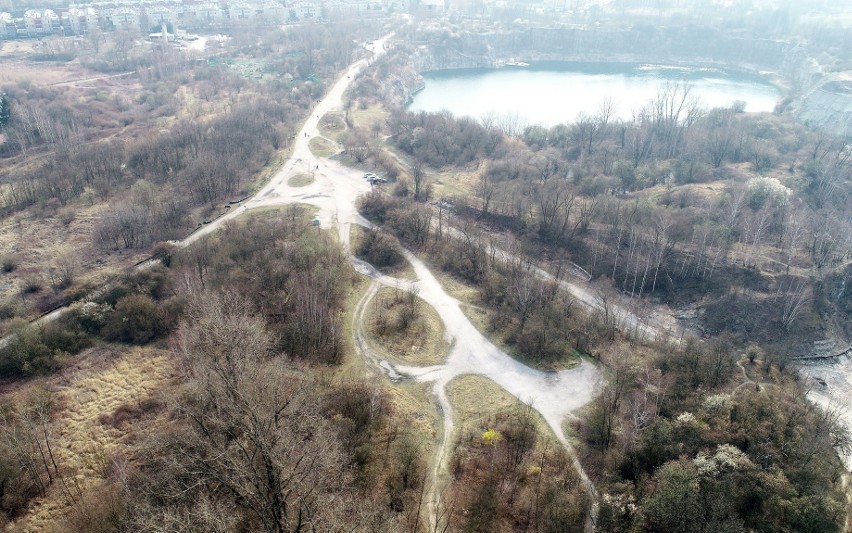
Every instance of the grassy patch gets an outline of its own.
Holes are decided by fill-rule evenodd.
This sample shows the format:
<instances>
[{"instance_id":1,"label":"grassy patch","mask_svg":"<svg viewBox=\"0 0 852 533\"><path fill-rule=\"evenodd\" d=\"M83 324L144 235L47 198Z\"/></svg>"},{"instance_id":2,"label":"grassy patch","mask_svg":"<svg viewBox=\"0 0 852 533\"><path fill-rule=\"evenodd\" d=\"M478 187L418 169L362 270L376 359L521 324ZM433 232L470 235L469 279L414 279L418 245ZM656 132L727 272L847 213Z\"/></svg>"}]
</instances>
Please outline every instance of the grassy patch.
<instances>
[{"instance_id":1,"label":"grassy patch","mask_svg":"<svg viewBox=\"0 0 852 533\"><path fill-rule=\"evenodd\" d=\"M289 178L287 182L290 187L303 187L312 184L315 180L313 176L308 174L301 173L293 176Z\"/></svg>"},{"instance_id":2,"label":"grassy patch","mask_svg":"<svg viewBox=\"0 0 852 533\"><path fill-rule=\"evenodd\" d=\"M472 433L480 434L490 428L499 417L506 415L519 408L525 408L524 404L488 378L475 375L463 375L454 379L447 385L446 390L454 412L456 438ZM557 447L561 446L545 421L537 412L533 411L536 428L540 435L545 435L553 439L552 446Z\"/></svg>"},{"instance_id":3,"label":"grassy patch","mask_svg":"<svg viewBox=\"0 0 852 533\"><path fill-rule=\"evenodd\" d=\"M473 286L465 283L444 271L430 262L429 257L424 254L418 254L418 256L427 266L434 276L441 284L447 294L470 306L475 306L478 298L479 291Z\"/></svg>"},{"instance_id":4,"label":"grassy patch","mask_svg":"<svg viewBox=\"0 0 852 533\"><path fill-rule=\"evenodd\" d=\"M315 137L309 140L309 148L314 155L320 157L329 157L338 152L337 148L335 144L327 139Z\"/></svg>"},{"instance_id":5,"label":"grassy patch","mask_svg":"<svg viewBox=\"0 0 852 533\"><path fill-rule=\"evenodd\" d=\"M400 327L410 296L401 290L387 287L382 287L364 311L365 330L370 336L370 340L389 356L409 364L422 365L430 365L440 363L446 356L449 344L445 341L443 324L439 315L431 306L417 297L413 317L405 327Z\"/></svg>"},{"instance_id":6,"label":"grassy patch","mask_svg":"<svg viewBox=\"0 0 852 533\"><path fill-rule=\"evenodd\" d=\"M247 216L252 222L260 224L265 224L285 218L293 222L300 222L308 225L313 217L319 210L316 206L298 203L276 206L265 206L248 210Z\"/></svg>"},{"instance_id":7,"label":"grassy patch","mask_svg":"<svg viewBox=\"0 0 852 533\"><path fill-rule=\"evenodd\" d=\"M338 113L328 113L320 119L318 128L322 136L326 137L335 141L338 141L340 134L346 130L346 126L343 117Z\"/></svg>"},{"instance_id":8,"label":"grassy patch","mask_svg":"<svg viewBox=\"0 0 852 533\"><path fill-rule=\"evenodd\" d=\"M119 453L126 447L125 438L135 431L144 433L143 427L118 424L104 424L105 419L114 420L117 414L149 405L152 397L176 375L173 357L168 352L146 347L129 349L108 345L91 349L76 358L73 366L49 381L48 387L56 392L57 403L60 407L55 415L56 427L61 428L56 443L62 443L54 448L56 459L76 485L86 489L102 479L111 457ZM48 492L46 497L38 500L26 516L23 531L50 531L71 509L57 482Z\"/></svg>"},{"instance_id":9,"label":"grassy patch","mask_svg":"<svg viewBox=\"0 0 852 533\"><path fill-rule=\"evenodd\" d=\"M383 126L389 114L382 105L374 104L362 109L358 106L354 106L350 112L353 123L359 127L367 131L371 131L375 124L379 124L379 126Z\"/></svg>"},{"instance_id":10,"label":"grassy patch","mask_svg":"<svg viewBox=\"0 0 852 533\"><path fill-rule=\"evenodd\" d=\"M480 173L478 169L466 170L468 169L459 169L449 172L429 172L428 175L433 187L432 197L436 198L460 196L467 197L476 196L475 192L479 178ZM472 205L479 205L477 201L473 201Z\"/></svg>"},{"instance_id":11,"label":"grassy patch","mask_svg":"<svg viewBox=\"0 0 852 533\"><path fill-rule=\"evenodd\" d=\"M405 428L413 430L422 444L426 445L429 449L421 450L422 457L433 457L440 424L430 388L432 384L412 382L399 385L386 387L386 393L396 420L405 421Z\"/></svg>"},{"instance_id":12,"label":"grassy patch","mask_svg":"<svg viewBox=\"0 0 852 533\"><path fill-rule=\"evenodd\" d=\"M360 300L367 292L373 280L359 274L350 289L345 305L345 311L342 318L343 333L346 344L345 354L340 364L336 370L337 374L345 376L362 376L371 370L364 359L358 354L353 342L354 337L353 324L357 307Z\"/></svg>"}]
</instances>

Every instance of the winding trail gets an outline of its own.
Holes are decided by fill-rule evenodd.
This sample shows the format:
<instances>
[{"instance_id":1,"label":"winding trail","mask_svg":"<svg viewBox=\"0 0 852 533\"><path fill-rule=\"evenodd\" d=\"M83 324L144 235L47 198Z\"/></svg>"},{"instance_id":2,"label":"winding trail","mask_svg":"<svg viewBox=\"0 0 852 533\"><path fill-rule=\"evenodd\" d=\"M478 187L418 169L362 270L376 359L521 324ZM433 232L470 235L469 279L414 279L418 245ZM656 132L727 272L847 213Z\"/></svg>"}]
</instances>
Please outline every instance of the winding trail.
<instances>
[{"instance_id":1,"label":"winding trail","mask_svg":"<svg viewBox=\"0 0 852 533\"><path fill-rule=\"evenodd\" d=\"M204 226L176 245L184 247L215 231L232 220L253 209L297 203L317 206L321 228L337 228L341 244L349 255L356 270L375 280L359 303L354 316L355 345L366 361L394 379L405 377L432 384L444 430L434 462L426 509L430 532L440 517L441 474L446 471L454 425L451 405L446 392L446 385L457 376L472 374L487 377L520 400L530 404L541 414L556 436L569 452L592 504L585 530L593 531L597 513L597 492L563 433L562 424L575 410L594 398L603 378L599 368L584 360L575 368L558 372L544 372L530 368L513 359L483 336L462 312L459 301L447 294L437 279L417 257L406 250L405 257L411 264L418 278L414 281L400 280L381 274L368 264L353 257L350 252L349 237L352 223L370 228L370 223L357 212L355 200L371 188L357 170L345 167L333 160L314 156L309 148L309 139L319 136L318 123L327 112L342 108L343 95L353 79L369 62L364 58L349 67L318 104L296 136L291 156L260 191L220 218ZM416 289L423 300L433 306L443 321L451 347L444 364L423 367L407 366L394 367L369 350L360 325L364 308L380 284L405 289ZM316 181L305 187L291 187L287 182L288 178L301 173L313 173ZM374 58L383 54L392 33L375 42L372 48ZM42 323L57 318L67 307L40 318L38 322ZM139 264L134 268L145 269L154 264L153 260Z\"/></svg>"},{"instance_id":2,"label":"winding trail","mask_svg":"<svg viewBox=\"0 0 852 533\"><path fill-rule=\"evenodd\" d=\"M454 424L451 405L446 392L446 385L457 376L475 374L489 378L521 401L529 403L540 413L559 440L568 450L593 503L587 530L593 530L597 507L597 492L563 433L562 424L576 410L594 397L603 378L599 370L587 360L569 370L547 373L530 368L513 359L483 336L462 312L459 301L447 294L437 279L417 257L406 251L405 256L415 271L416 281L405 281L382 275L368 264L353 257L352 262L357 271L373 279L374 283L359 303L353 319L360 323L364 308L379 284L406 289L416 289L423 300L433 306L444 322L446 334L452 346L444 364L424 367L404 366L394 367L369 350L359 323L354 324L356 346L367 361L393 377L403 376L423 382L431 382L444 425L435 463L426 507L427 519L433 529L440 504L441 473L446 471ZM371 226L356 210L356 198L372 188L357 171L343 166L333 160L314 156L308 147L310 138L320 136L317 123L327 112L342 109L342 97L350 82L368 62L362 59L350 67L329 91L296 136L292 156L259 192L226 215L207 225L180 243L183 247L212 232L247 211L261 207L303 203L317 207L321 227L337 228L340 242L348 253L351 224ZM316 180L306 187L290 187L287 182L288 177L313 170ZM375 55L382 54L389 35L376 42Z\"/></svg>"},{"instance_id":3,"label":"winding trail","mask_svg":"<svg viewBox=\"0 0 852 533\"><path fill-rule=\"evenodd\" d=\"M405 281L381 275L363 262L355 261L356 269L376 281L360 303L355 317L360 317L377 284L398 287L405 290L416 289L419 296L436 310L444 323L446 334L452 346L444 364L428 366L391 366L385 362L381 362L384 369L424 382L434 382L433 388L444 422L444 429L434 465L433 479L438 479L446 467L454 424L451 405L446 393L446 386L456 377L469 374L479 375L490 379L518 399L529 404L539 412L559 440L568 450L581 479L593 502L597 501L597 492L563 433L562 424L577 409L589 402L595 395L603 377L597 367L584 360L576 367L558 372L545 372L533 369L515 360L493 344L474 326L463 312L459 301L447 294L439 282L421 260L406 250L404 255L415 271L416 281ZM439 509L440 490L439 483L432 483L427 502L427 514L433 522ZM377 356L367 352L364 357L375 362ZM364 340L356 337L356 345L365 346ZM590 517L594 520L596 513L596 502Z\"/></svg>"}]
</instances>

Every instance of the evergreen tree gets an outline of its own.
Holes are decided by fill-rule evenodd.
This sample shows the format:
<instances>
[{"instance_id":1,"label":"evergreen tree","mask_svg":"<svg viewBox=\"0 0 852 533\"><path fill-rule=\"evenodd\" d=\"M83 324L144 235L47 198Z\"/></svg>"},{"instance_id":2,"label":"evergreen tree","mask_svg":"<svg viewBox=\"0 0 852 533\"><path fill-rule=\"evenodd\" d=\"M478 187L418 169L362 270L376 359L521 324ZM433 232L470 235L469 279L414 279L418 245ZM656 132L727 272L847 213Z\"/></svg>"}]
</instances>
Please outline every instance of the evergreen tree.
<instances>
[{"instance_id":1,"label":"evergreen tree","mask_svg":"<svg viewBox=\"0 0 852 533\"><path fill-rule=\"evenodd\" d=\"M7 125L11 117L10 108L10 104L8 98L4 93L0 93L0 129Z\"/></svg>"}]
</instances>

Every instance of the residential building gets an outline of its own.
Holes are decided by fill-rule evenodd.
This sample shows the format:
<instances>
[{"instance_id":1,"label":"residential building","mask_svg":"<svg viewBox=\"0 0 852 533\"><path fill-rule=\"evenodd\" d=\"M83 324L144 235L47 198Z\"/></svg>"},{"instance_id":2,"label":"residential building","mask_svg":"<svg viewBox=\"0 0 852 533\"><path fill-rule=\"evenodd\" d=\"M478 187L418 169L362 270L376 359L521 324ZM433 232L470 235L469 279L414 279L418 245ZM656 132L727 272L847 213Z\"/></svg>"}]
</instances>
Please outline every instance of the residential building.
<instances>
[{"instance_id":1,"label":"residential building","mask_svg":"<svg viewBox=\"0 0 852 533\"><path fill-rule=\"evenodd\" d=\"M0 39L9 39L17 37L17 31L14 20L11 14L7 12L0 12Z\"/></svg>"},{"instance_id":2,"label":"residential building","mask_svg":"<svg viewBox=\"0 0 852 533\"><path fill-rule=\"evenodd\" d=\"M24 27L27 36L32 37L42 36L61 32L61 22L57 14L52 9L38 10L32 9L26 11L24 15Z\"/></svg>"},{"instance_id":3,"label":"residential building","mask_svg":"<svg viewBox=\"0 0 852 533\"><path fill-rule=\"evenodd\" d=\"M91 7L71 7L63 17L64 21L63 25L66 31L75 34L85 34L92 28L98 27L98 18L97 11Z\"/></svg>"},{"instance_id":4,"label":"residential building","mask_svg":"<svg viewBox=\"0 0 852 533\"><path fill-rule=\"evenodd\" d=\"M254 18L256 14L256 9L244 2L237 2L229 4L228 10L229 18L234 21L243 21Z\"/></svg>"},{"instance_id":5,"label":"residential building","mask_svg":"<svg viewBox=\"0 0 852 533\"><path fill-rule=\"evenodd\" d=\"M177 14L172 6L168 4L156 4L151 6L146 7L145 11L147 15L149 26L154 27L165 25L170 25L174 26L177 21Z\"/></svg>"},{"instance_id":6,"label":"residential building","mask_svg":"<svg viewBox=\"0 0 852 533\"><path fill-rule=\"evenodd\" d=\"M129 6L122 6L112 11L109 20L116 29L139 29L139 22L140 14L138 8L134 8Z\"/></svg>"}]
</instances>

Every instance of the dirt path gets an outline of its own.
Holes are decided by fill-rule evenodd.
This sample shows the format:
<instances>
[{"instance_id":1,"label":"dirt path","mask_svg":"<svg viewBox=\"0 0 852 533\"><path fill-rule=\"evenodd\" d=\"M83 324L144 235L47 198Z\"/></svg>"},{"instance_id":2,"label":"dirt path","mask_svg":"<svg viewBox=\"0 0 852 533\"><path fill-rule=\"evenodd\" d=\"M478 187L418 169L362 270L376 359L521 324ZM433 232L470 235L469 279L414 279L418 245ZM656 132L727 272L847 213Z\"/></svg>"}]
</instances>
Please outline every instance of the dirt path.
<instances>
[{"instance_id":1,"label":"dirt path","mask_svg":"<svg viewBox=\"0 0 852 533\"><path fill-rule=\"evenodd\" d=\"M136 71L131 71L127 72L117 74L104 75L82 79L70 80L50 84L50 86L61 87L74 85L84 83L88 83L115 78L127 77L136 74Z\"/></svg>"},{"instance_id":2,"label":"dirt path","mask_svg":"<svg viewBox=\"0 0 852 533\"><path fill-rule=\"evenodd\" d=\"M522 401L532 404L571 453L575 464L595 506L587 529L593 529L597 497L594 487L577 459L562 430L562 423L572 412L592 399L602 379L600 372L594 365L585 361L575 368L554 373L548 373L532 369L514 360L483 336L462 312L459 302L447 294L441 285L424 264L412 254L406 252L406 258L414 269L418 279L414 282L397 280L380 274L367 264L353 258L354 267L380 284L404 288L415 286L423 299L434 307L444 322L448 338L454 340L445 364L426 367L400 367L396 368L368 353L366 358L392 377L398 373L423 382L431 382L444 423L443 435L434 465L433 479L438 480L447 463L453 426L452 409L446 393L446 385L455 377L467 374L477 374L488 378ZM308 145L310 138L320 136L317 127L320 118L330 111L342 108L342 96L354 77L368 62L362 59L347 70L318 105L296 137L292 156L260 191L238 207L177 244L187 246L251 209L295 203L309 204L318 207L321 227L338 229L341 244L348 250L351 224L370 225L356 212L355 198L371 189L358 172L325 158L317 158L311 153ZM287 179L296 174L313 171L316 180L309 186L296 188L288 186ZM428 502L427 513L431 522L435 520L441 487L433 481ZM376 42L376 55L382 54L389 35Z\"/></svg>"},{"instance_id":3,"label":"dirt path","mask_svg":"<svg viewBox=\"0 0 852 533\"><path fill-rule=\"evenodd\" d=\"M598 368L583 359L578 367L557 372L545 372L533 369L515 360L491 343L470 321L461 309L460 302L449 295L427 267L415 256L406 250L405 257L414 269L417 279L412 282L381 275L365 263L355 260L356 269L376 280L360 303L355 315L357 321L363 316L363 310L379 284L406 290L415 289L420 297L434 308L444 323L446 334L452 346L444 364L423 367L400 365L394 366L381 360L366 347L360 323L355 325L356 342L366 360L381 367L393 378L404 376L423 382L432 382L439 410L444 422L443 433L433 465L432 478L437 481L446 469L454 424L452 408L446 393L446 386L456 377L469 374L487 377L518 399L531 405L541 414L559 440L567 449L593 502L597 502L597 493L564 435L562 424L573 412L593 398L603 378ZM433 529L442 489L438 482L432 481L427 500L427 515Z\"/></svg>"}]
</instances>

